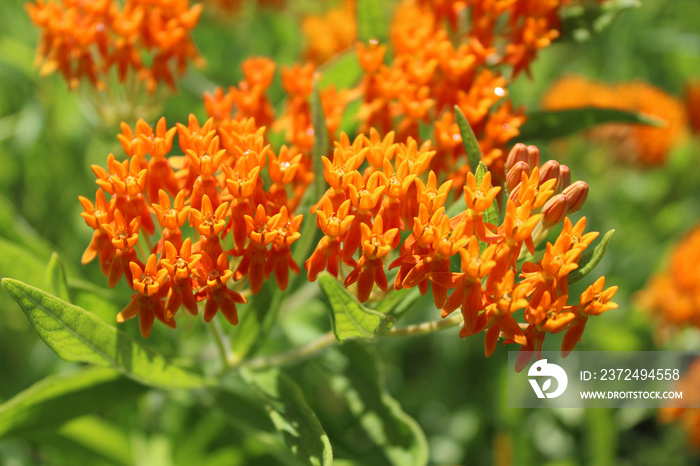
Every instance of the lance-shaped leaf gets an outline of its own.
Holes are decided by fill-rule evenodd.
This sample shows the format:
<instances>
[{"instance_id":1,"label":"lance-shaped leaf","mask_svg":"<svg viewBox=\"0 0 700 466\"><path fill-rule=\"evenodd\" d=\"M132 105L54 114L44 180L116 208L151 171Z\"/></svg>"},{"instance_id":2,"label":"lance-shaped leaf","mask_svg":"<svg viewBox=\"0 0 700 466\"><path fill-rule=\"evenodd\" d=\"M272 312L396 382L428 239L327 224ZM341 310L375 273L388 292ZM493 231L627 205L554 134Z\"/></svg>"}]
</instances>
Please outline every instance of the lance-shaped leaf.
<instances>
[{"instance_id":1,"label":"lance-shaped leaf","mask_svg":"<svg viewBox=\"0 0 700 466\"><path fill-rule=\"evenodd\" d=\"M386 464L398 466L422 466L428 463L428 447L426 438L418 423L403 410L397 400L392 397L385 385L379 361L370 349L358 343L351 342L340 347L340 351L349 359L341 376L334 377L332 385L339 395L345 399L350 410L367 433L369 438L381 451L386 459Z\"/></svg>"},{"instance_id":2,"label":"lance-shaped leaf","mask_svg":"<svg viewBox=\"0 0 700 466\"><path fill-rule=\"evenodd\" d=\"M337 89L348 89L353 87L358 83L362 76L363 72L354 49L352 49L338 55L319 69L321 75L320 86L323 90L333 85Z\"/></svg>"},{"instance_id":3,"label":"lance-shaped leaf","mask_svg":"<svg viewBox=\"0 0 700 466\"><path fill-rule=\"evenodd\" d=\"M329 137L326 122L319 91L318 80L315 78L311 101L311 114L314 133L314 143L312 151L312 166L314 174L312 189L307 190L302 203L302 212L308 212L310 207L320 200L327 188L322 160L322 156L326 155L329 148ZM293 258L297 263L305 261L309 257L316 242L316 234L317 230L315 218L308 214L304 216L300 233L301 235L294 245Z\"/></svg>"},{"instance_id":4,"label":"lance-shaped leaf","mask_svg":"<svg viewBox=\"0 0 700 466\"><path fill-rule=\"evenodd\" d=\"M2 280L2 285L14 300L19 304L40 337L58 356L67 361L79 361L101 366L113 367L132 379L147 385L164 388L195 388L203 386L205 382L201 376L174 365L161 355L142 346L127 334L105 323L94 315L81 308L65 302L43 291L18 281L6 278Z\"/></svg>"},{"instance_id":5,"label":"lance-shaped leaf","mask_svg":"<svg viewBox=\"0 0 700 466\"><path fill-rule=\"evenodd\" d=\"M468 157L470 169L473 171L477 168L482 159L482 157L476 136L463 113L461 109L457 106L454 107L456 120L460 131L463 146Z\"/></svg>"},{"instance_id":6,"label":"lance-shaped leaf","mask_svg":"<svg viewBox=\"0 0 700 466\"><path fill-rule=\"evenodd\" d=\"M373 0L357 0L356 5L358 32L358 40L365 42L375 39L381 42L386 42L388 38L388 26L389 22L387 16L387 12L384 2Z\"/></svg>"},{"instance_id":7,"label":"lance-shaped leaf","mask_svg":"<svg viewBox=\"0 0 700 466\"><path fill-rule=\"evenodd\" d=\"M615 230L609 230L604 236L599 244L597 245L593 251L589 251L582 256L577 268L569 274L569 285L576 283L586 277L600 262L605 254L609 243Z\"/></svg>"},{"instance_id":8,"label":"lance-shaped leaf","mask_svg":"<svg viewBox=\"0 0 700 466\"><path fill-rule=\"evenodd\" d=\"M242 371L243 378L252 386L260 392L267 404L267 411L276 428L282 435L292 453L306 464L314 466L330 466L333 461L332 449L329 439L315 413L308 405L298 385L291 379L275 368L263 371Z\"/></svg>"},{"instance_id":9,"label":"lance-shaped leaf","mask_svg":"<svg viewBox=\"0 0 700 466\"><path fill-rule=\"evenodd\" d=\"M55 251L52 255L47 268L45 276L45 281L48 288L54 295L67 302L73 303L70 289L67 282L66 273L61 260L58 254Z\"/></svg>"},{"instance_id":10,"label":"lance-shaped leaf","mask_svg":"<svg viewBox=\"0 0 700 466\"><path fill-rule=\"evenodd\" d=\"M373 339L395 321L394 317L369 308L359 303L355 297L351 295L337 279L331 275L325 272L319 275L319 282L323 293L329 305L332 326L336 339L340 342L351 339Z\"/></svg>"},{"instance_id":11,"label":"lance-shaped leaf","mask_svg":"<svg viewBox=\"0 0 700 466\"><path fill-rule=\"evenodd\" d=\"M113 465L132 465L134 460L130 442L130 435L124 430L103 420L96 416L87 415L72 420L63 425L57 432L61 437L68 439L106 459Z\"/></svg>"},{"instance_id":12,"label":"lance-shaped leaf","mask_svg":"<svg viewBox=\"0 0 700 466\"><path fill-rule=\"evenodd\" d=\"M0 407L0 436L30 432L46 429L53 429L71 419L96 410L113 406L142 393L148 388L123 377L118 371L108 368L92 367L75 372L50 376L43 379L4 403Z\"/></svg>"},{"instance_id":13,"label":"lance-shaped leaf","mask_svg":"<svg viewBox=\"0 0 700 466\"><path fill-rule=\"evenodd\" d=\"M604 123L624 123L643 124L655 126L663 126L663 122L655 117L641 113L607 108L583 107L584 108L550 111L536 111L528 114L528 120L520 129L519 141L540 140L549 140L567 136L591 128L596 125Z\"/></svg>"},{"instance_id":14,"label":"lance-shaped leaf","mask_svg":"<svg viewBox=\"0 0 700 466\"><path fill-rule=\"evenodd\" d=\"M498 201L494 200L490 207L482 214L483 221L490 224L498 225L498 213L497 202ZM475 175L477 181L477 185L479 185L488 171L487 167L484 163L480 161L477 167Z\"/></svg>"}]
</instances>

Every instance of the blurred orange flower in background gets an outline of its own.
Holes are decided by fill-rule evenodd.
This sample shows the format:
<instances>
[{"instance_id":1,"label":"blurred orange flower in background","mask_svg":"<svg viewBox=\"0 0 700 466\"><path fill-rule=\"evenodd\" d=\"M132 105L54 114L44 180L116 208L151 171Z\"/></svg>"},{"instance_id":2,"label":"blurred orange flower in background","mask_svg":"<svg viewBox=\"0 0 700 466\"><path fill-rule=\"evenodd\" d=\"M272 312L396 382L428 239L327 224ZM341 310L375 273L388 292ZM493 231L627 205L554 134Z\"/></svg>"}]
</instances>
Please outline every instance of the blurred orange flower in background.
<instances>
[{"instance_id":1,"label":"blurred orange flower in background","mask_svg":"<svg viewBox=\"0 0 700 466\"><path fill-rule=\"evenodd\" d=\"M657 127L641 124L609 123L598 126L587 133L594 140L607 142L611 144L618 159L643 166L659 166L665 163L670 149L683 137L686 126L686 114L683 104L679 99L656 87L640 81L610 85L578 76L569 76L561 79L552 85L542 100L542 108L549 110L558 110L596 107L638 112L658 118L663 126Z\"/></svg>"},{"instance_id":2,"label":"blurred orange flower in background","mask_svg":"<svg viewBox=\"0 0 700 466\"><path fill-rule=\"evenodd\" d=\"M684 237L675 247L671 254L667 270L653 276L649 281L646 288L637 295L637 302L640 307L649 311L662 327L657 330L657 336L665 341L669 330L677 330L687 326L700 327L700 267L700 226L696 226L693 230Z\"/></svg>"}]
</instances>

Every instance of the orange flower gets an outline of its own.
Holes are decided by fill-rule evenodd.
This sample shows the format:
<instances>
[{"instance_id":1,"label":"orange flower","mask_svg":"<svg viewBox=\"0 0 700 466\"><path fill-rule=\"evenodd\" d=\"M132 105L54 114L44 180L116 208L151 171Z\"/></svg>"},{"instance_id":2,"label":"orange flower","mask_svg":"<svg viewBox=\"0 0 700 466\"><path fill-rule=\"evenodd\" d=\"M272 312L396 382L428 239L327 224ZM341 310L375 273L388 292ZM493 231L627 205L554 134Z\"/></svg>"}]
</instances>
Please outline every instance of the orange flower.
<instances>
[{"instance_id":1,"label":"orange flower","mask_svg":"<svg viewBox=\"0 0 700 466\"><path fill-rule=\"evenodd\" d=\"M156 318L171 328L175 328L175 321L165 317L162 298L163 292L168 290L164 285L169 273L166 269L157 267L158 263L156 256L151 254L144 269L138 264L132 261L129 265L133 279L133 287L137 293L133 294L130 303L116 316L116 323L122 323L139 315L140 334L145 338L149 336Z\"/></svg>"},{"instance_id":2,"label":"orange flower","mask_svg":"<svg viewBox=\"0 0 700 466\"><path fill-rule=\"evenodd\" d=\"M492 204L496 196L501 190L500 186L491 187L491 173L487 172L478 186L476 178L470 171L467 176L467 184L464 188L464 196L467 208L462 214L459 221L465 223L465 234L468 236L476 235L481 241L489 242L494 241L497 237L487 230L486 225L483 220L483 214Z\"/></svg>"},{"instance_id":3,"label":"orange flower","mask_svg":"<svg viewBox=\"0 0 700 466\"><path fill-rule=\"evenodd\" d=\"M568 355L573 349L576 344L580 341L589 316L597 316L608 310L616 309L618 305L610 301L617 291L618 287L614 286L603 291L603 287L605 282L605 277L600 277L593 285L589 286L581 296L578 306L574 306L572 310L575 320L564 336L561 349L563 357Z\"/></svg>"},{"instance_id":4,"label":"orange flower","mask_svg":"<svg viewBox=\"0 0 700 466\"><path fill-rule=\"evenodd\" d=\"M312 255L305 263L305 267L308 273L308 279L313 282L321 271L326 270L334 276L338 277L338 268L341 257L340 253L341 242L344 238L350 225L354 219L354 215L348 215L350 207L350 201L348 200L342 203L336 212L334 211L332 203L328 197L323 197L321 209L316 210L317 222L319 226L325 235L320 241ZM355 266L355 261L351 259L349 265Z\"/></svg>"},{"instance_id":5,"label":"orange flower","mask_svg":"<svg viewBox=\"0 0 700 466\"><path fill-rule=\"evenodd\" d=\"M172 204L172 209L170 199L164 190L159 190L159 204L151 204L157 216L159 223L164 230L162 236L162 242L170 241L176 249L182 246L182 234L180 229L184 224L190 213L190 207L185 205L185 191L178 192Z\"/></svg>"},{"instance_id":6,"label":"orange flower","mask_svg":"<svg viewBox=\"0 0 700 466\"><path fill-rule=\"evenodd\" d=\"M142 265L135 252L134 247L139 239L140 217L134 218L128 225L124 217L119 209L115 209L114 214L114 219L112 223L103 223L100 228L108 235L115 251L113 260L109 263L108 284L113 289L124 274L130 287L132 285L133 279L131 272L130 263L133 262L140 266Z\"/></svg>"},{"instance_id":7,"label":"orange flower","mask_svg":"<svg viewBox=\"0 0 700 466\"><path fill-rule=\"evenodd\" d=\"M219 310L231 325L237 325L238 321L238 317L236 303L242 304L247 303L246 298L228 288L227 285L228 280L233 276L233 272L228 268L228 261L227 256L224 252L218 258L215 265L206 253L202 253L202 263L204 267L206 287L195 294L198 300L206 299L204 318L205 322L210 322Z\"/></svg>"},{"instance_id":8,"label":"orange flower","mask_svg":"<svg viewBox=\"0 0 700 466\"><path fill-rule=\"evenodd\" d=\"M160 259L160 263L168 273L170 280L170 285L164 310L166 319L170 320L183 304L192 315L197 315L197 306L193 289L194 284L193 275L195 268L199 263L201 258L201 254L191 254L191 248L192 244L190 238L187 238L178 252L174 245L167 240L164 244L164 258Z\"/></svg>"},{"instance_id":9,"label":"orange flower","mask_svg":"<svg viewBox=\"0 0 700 466\"><path fill-rule=\"evenodd\" d=\"M484 309L485 301L485 295L480 281L497 265L494 259L495 249L494 245L487 247L483 252L479 254L479 242L476 237L472 236L466 248L459 249L462 273L438 273L430 275L431 281L447 288L454 290L443 306L442 317L446 317L456 309L461 308L465 323L460 333L462 337L474 334L482 330L486 324L485 316L479 312Z\"/></svg>"},{"instance_id":10,"label":"orange flower","mask_svg":"<svg viewBox=\"0 0 700 466\"><path fill-rule=\"evenodd\" d=\"M521 345L526 345L526 339L522 330L512 314L516 311L527 306L528 302L525 298L527 287L520 284L514 285L515 273L510 269L506 274L502 281L498 283L493 299L494 301L486 306L483 319L486 321L485 326L487 330L485 338L485 353L488 358L494 351L501 331L507 340L511 340Z\"/></svg>"},{"instance_id":11,"label":"orange flower","mask_svg":"<svg viewBox=\"0 0 700 466\"><path fill-rule=\"evenodd\" d=\"M111 262L115 253L109 234L102 228L102 224L108 224L113 221L114 209L114 201L107 202L103 189L98 189L96 193L96 200L95 204L83 196L79 196L79 200L82 205L84 210L81 214L87 225L94 229L95 231L88 247L85 251L81 260L83 264L87 264L97 256L99 261L101 270L103 274L107 275L111 266Z\"/></svg>"},{"instance_id":12,"label":"orange flower","mask_svg":"<svg viewBox=\"0 0 700 466\"><path fill-rule=\"evenodd\" d=\"M347 277L344 283L346 287L357 282L357 294L359 302L364 302L368 299L375 284L383 291L387 291L388 285L384 269L383 258L389 254L394 239L398 233L397 227L385 231L382 217L378 216L375 220L372 228L365 224L361 224L362 234L362 246L363 254L354 269Z\"/></svg>"}]
</instances>

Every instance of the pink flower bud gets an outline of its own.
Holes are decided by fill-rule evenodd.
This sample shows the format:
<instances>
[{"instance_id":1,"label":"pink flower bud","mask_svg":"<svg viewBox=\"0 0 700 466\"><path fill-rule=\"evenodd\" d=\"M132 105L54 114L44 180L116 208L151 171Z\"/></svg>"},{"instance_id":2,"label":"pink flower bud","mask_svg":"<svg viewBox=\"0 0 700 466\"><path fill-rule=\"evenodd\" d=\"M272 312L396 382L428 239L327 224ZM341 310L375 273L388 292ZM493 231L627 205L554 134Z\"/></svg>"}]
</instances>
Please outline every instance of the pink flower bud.
<instances>
[{"instance_id":1,"label":"pink flower bud","mask_svg":"<svg viewBox=\"0 0 700 466\"><path fill-rule=\"evenodd\" d=\"M523 161L522 162L528 163L528 149L526 145L522 143L516 143L513 147L509 153L506 162L506 169L507 173L516 163Z\"/></svg>"},{"instance_id":2,"label":"pink flower bud","mask_svg":"<svg viewBox=\"0 0 700 466\"><path fill-rule=\"evenodd\" d=\"M545 204L542 209L543 216L542 223L545 228L549 228L563 221L569 211L567 196L563 194L559 194L550 198Z\"/></svg>"},{"instance_id":3,"label":"pink flower bud","mask_svg":"<svg viewBox=\"0 0 700 466\"><path fill-rule=\"evenodd\" d=\"M529 166L532 167L540 166L541 161L540 150L535 146L531 145L527 146L527 150L528 162Z\"/></svg>"},{"instance_id":4,"label":"pink flower bud","mask_svg":"<svg viewBox=\"0 0 700 466\"><path fill-rule=\"evenodd\" d=\"M506 179L506 186L508 191L512 191L521 181L523 172L529 175L530 171L529 167L526 162L522 161L518 162L508 171Z\"/></svg>"},{"instance_id":5,"label":"pink flower bud","mask_svg":"<svg viewBox=\"0 0 700 466\"><path fill-rule=\"evenodd\" d=\"M571 184L571 173L569 167L565 165L560 165L559 170L559 175L557 183L555 187L555 193L561 192Z\"/></svg>"},{"instance_id":6,"label":"pink flower bud","mask_svg":"<svg viewBox=\"0 0 700 466\"><path fill-rule=\"evenodd\" d=\"M569 214L578 211L584 203L587 197L589 191L589 187L587 183L583 181L577 181L572 184L565 189L564 188L563 194L567 197L569 208Z\"/></svg>"},{"instance_id":7,"label":"pink flower bud","mask_svg":"<svg viewBox=\"0 0 700 466\"><path fill-rule=\"evenodd\" d=\"M560 166L558 162L554 160L549 160L542 165L539 172L540 176L539 184L541 185L546 181L554 179L558 179L560 172Z\"/></svg>"}]
</instances>

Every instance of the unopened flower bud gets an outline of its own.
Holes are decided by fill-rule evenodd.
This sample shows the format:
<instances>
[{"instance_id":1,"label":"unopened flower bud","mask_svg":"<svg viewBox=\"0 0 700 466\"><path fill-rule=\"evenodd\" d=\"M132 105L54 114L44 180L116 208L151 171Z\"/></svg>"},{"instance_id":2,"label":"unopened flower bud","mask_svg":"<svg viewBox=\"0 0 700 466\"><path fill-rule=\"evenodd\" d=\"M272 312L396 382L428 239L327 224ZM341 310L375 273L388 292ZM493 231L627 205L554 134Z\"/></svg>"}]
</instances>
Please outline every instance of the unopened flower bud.
<instances>
[{"instance_id":1,"label":"unopened flower bud","mask_svg":"<svg viewBox=\"0 0 700 466\"><path fill-rule=\"evenodd\" d=\"M522 185L523 184L518 184L509 193L509 198L514 202L516 206L521 204L520 203L518 198L519 196L519 192Z\"/></svg>"},{"instance_id":2,"label":"unopened flower bud","mask_svg":"<svg viewBox=\"0 0 700 466\"><path fill-rule=\"evenodd\" d=\"M569 167L565 165L560 165L559 170L559 175L557 183L555 186L555 193L560 193L571 184L571 173Z\"/></svg>"},{"instance_id":3,"label":"unopened flower bud","mask_svg":"<svg viewBox=\"0 0 700 466\"><path fill-rule=\"evenodd\" d=\"M565 189L564 188L563 194L567 197L569 208L569 214L578 211L584 203L587 197L589 191L589 187L587 183L583 181L577 181L572 184Z\"/></svg>"},{"instance_id":4,"label":"unopened flower bud","mask_svg":"<svg viewBox=\"0 0 700 466\"><path fill-rule=\"evenodd\" d=\"M507 173L516 163L523 161L522 162L528 163L528 149L526 145L522 143L516 143L510 151L507 158L506 163L506 169Z\"/></svg>"},{"instance_id":5,"label":"unopened flower bud","mask_svg":"<svg viewBox=\"0 0 700 466\"><path fill-rule=\"evenodd\" d=\"M541 161L540 150L535 146L531 145L527 147L527 152L528 156L527 160L530 167L536 167L540 166Z\"/></svg>"},{"instance_id":6,"label":"unopened flower bud","mask_svg":"<svg viewBox=\"0 0 700 466\"><path fill-rule=\"evenodd\" d=\"M558 162L554 160L549 160L541 166L539 171L540 175L539 184L541 185L546 181L554 179L558 179L560 171L560 166Z\"/></svg>"},{"instance_id":7,"label":"unopened flower bud","mask_svg":"<svg viewBox=\"0 0 700 466\"><path fill-rule=\"evenodd\" d=\"M520 161L515 164L508 172L506 178L506 186L509 192L513 190L520 183L522 179L522 173L530 174L530 169L526 162Z\"/></svg>"},{"instance_id":8,"label":"unopened flower bud","mask_svg":"<svg viewBox=\"0 0 700 466\"><path fill-rule=\"evenodd\" d=\"M559 194L550 198L545 204L542 209L543 216L542 223L545 228L549 228L563 221L569 211L567 196L563 194Z\"/></svg>"}]
</instances>

